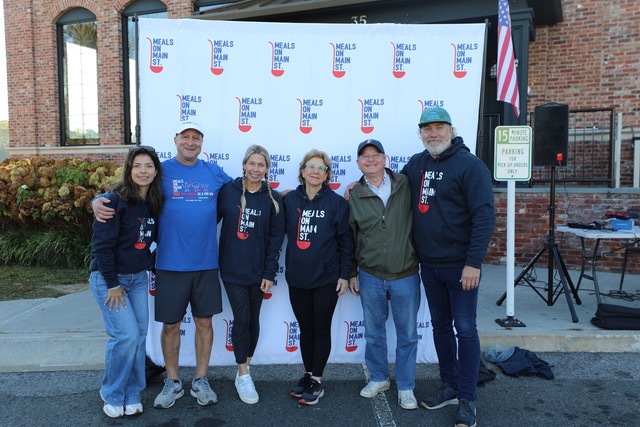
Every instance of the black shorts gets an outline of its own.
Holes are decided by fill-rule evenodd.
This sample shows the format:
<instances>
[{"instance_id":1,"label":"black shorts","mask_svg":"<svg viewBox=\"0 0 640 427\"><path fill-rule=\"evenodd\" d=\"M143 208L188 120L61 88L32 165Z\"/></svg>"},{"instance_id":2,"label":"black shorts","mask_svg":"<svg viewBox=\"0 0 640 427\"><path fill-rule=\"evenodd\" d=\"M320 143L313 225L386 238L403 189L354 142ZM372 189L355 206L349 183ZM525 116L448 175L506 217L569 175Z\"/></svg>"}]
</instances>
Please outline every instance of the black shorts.
<instances>
[{"instance_id":1,"label":"black shorts","mask_svg":"<svg viewBox=\"0 0 640 427\"><path fill-rule=\"evenodd\" d=\"M182 321L186 313L187 306L190 302L192 315L197 318L206 318L222 312L222 302L221 289L218 274L218 269L188 272L161 270L156 271L155 320L163 323L172 324Z\"/></svg>"}]
</instances>

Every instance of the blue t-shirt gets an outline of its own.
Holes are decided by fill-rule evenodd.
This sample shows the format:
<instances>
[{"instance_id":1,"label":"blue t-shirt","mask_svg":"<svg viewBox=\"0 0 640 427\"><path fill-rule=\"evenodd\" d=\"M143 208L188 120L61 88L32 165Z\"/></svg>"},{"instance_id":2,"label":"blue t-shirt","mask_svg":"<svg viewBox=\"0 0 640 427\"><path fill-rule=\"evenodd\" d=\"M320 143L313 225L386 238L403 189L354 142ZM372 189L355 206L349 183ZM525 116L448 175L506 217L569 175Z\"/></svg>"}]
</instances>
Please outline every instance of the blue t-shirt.
<instances>
[{"instance_id":1,"label":"blue t-shirt","mask_svg":"<svg viewBox=\"0 0 640 427\"><path fill-rule=\"evenodd\" d=\"M218 268L217 215L217 196L222 186L233 180L217 164L206 162L200 159L192 166L185 165L172 158L162 163L162 189L165 196L165 203L158 222L158 243L156 268L161 270L180 271L198 271Z\"/></svg>"}]
</instances>

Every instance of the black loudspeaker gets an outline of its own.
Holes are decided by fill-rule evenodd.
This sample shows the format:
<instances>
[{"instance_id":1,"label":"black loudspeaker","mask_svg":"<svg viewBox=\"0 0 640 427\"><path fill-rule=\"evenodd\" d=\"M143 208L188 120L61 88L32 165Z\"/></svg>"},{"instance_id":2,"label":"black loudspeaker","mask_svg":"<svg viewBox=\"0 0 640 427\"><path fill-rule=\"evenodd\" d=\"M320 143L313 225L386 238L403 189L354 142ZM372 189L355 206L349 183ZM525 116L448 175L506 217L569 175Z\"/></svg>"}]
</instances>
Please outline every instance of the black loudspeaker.
<instances>
[{"instance_id":1,"label":"black loudspeaker","mask_svg":"<svg viewBox=\"0 0 640 427\"><path fill-rule=\"evenodd\" d=\"M569 116L569 106L564 104L554 103L547 103L535 108L533 120L533 166L540 167L555 166L560 167L567 166L568 144Z\"/></svg>"}]
</instances>

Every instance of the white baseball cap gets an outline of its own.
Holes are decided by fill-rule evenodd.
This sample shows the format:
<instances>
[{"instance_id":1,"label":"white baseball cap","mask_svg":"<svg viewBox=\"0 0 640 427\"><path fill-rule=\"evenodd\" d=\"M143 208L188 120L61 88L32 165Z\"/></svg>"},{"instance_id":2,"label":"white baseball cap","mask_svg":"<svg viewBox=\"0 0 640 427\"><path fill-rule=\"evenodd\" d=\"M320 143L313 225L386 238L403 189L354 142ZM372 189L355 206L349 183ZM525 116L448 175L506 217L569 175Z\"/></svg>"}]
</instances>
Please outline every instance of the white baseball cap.
<instances>
[{"instance_id":1,"label":"white baseball cap","mask_svg":"<svg viewBox=\"0 0 640 427\"><path fill-rule=\"evenodd\" d=\"M203 137L204 135L203 131L201 127L198 123L190 121L183 121L185 122L180 122L180 123L176 129L176 135L180 134L186 130L191 129L198 131Z\"/></svg>"}]
</instances>

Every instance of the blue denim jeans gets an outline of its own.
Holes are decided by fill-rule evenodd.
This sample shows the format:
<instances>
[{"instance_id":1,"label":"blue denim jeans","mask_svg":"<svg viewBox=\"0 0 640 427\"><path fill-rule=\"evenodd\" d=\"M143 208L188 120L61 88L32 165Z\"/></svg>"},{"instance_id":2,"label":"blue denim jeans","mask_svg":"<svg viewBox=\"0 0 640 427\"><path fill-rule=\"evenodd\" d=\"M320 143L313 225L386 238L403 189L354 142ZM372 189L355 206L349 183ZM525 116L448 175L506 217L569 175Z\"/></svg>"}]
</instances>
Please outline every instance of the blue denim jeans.
<instances>
[{"instance_id":1,"label":"blue denim jeans","mask_svg":"<svg viewBox=\"0 0 640 427\"><path fill-rule=\"evenodd\" d=\"M396 331L397 341L395 359L395 374L398 390L413 390L415 385L414 381L418 339L417 334L417 315L421 301L419 275L415 274L405 278L390 281L380 279L361 270L358 276L361 303L363 310L365 325L365 360L367 367L370 372L372 381L383 381L390 378L390 371L387 358L387 337L385 324L388 318L390 303Z\"/></svg>"},{"instance_id":2,"label":"blue denim jeans","mask_svg":"<svg viewBox=\"0 0 640 427\"><path fill-rule=\"evenodd\" d=\"M470 291L463 291L460 279L462 275L462 268L432 268L421 265L421 275L430 311L435 349L438 357L441 381L459 389L458 399L476 400L476 386L480 360L480 346L476 323L478 296L479 287Z\"/></svg>"},{"instance_id":3,"label":"blue denim jeans","mask_svg":"<svg viewBox=\"0 0 640 427\"><path fill-rule=\"evenodd\" d=\"M140 393L146 387L145 366L145 359L146 351L145 346L148 323L148 276L146 271L133 274L118 274L119 285L128 293L125 297L127 305L126 309L121 306L119 311L109 309L104 303L107 297L108 289L103 277L99 272L95 271L90 274L90 287L96 301L102 312L106 332L110 337L106 345L105 366L101 387L101 394L106 403L117 406L127 405L141 402Z\"/></svg>"}]
</instances>

